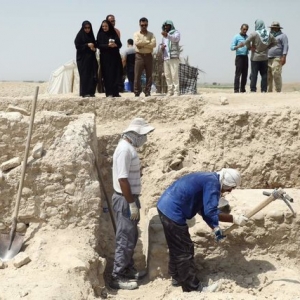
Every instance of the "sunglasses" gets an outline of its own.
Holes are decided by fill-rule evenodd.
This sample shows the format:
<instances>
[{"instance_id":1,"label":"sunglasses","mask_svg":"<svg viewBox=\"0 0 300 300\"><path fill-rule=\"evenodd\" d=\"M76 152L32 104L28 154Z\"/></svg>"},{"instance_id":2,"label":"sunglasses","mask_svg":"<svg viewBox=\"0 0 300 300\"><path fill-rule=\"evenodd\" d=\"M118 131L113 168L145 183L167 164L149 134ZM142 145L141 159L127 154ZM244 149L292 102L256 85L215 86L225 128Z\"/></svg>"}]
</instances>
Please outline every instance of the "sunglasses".
<instances>
[{"instance_id":1,"label":"sunglasses","mask_svg":"<svg viewBox=\"0 0 300 300\"><path fill-rule=\"evenodd\" d=\"M147 24L140 24L141 27L147 27L149 25Z\"/></svg>"}]
</instances>

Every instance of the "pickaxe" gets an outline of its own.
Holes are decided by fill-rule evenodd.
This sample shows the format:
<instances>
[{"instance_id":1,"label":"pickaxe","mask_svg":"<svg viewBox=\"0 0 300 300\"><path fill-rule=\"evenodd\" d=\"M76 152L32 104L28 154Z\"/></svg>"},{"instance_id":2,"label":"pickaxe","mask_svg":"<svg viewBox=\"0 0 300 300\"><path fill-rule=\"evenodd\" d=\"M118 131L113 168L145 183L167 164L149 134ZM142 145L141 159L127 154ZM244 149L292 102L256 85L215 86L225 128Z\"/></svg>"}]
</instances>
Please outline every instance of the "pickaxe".
<instances>
[{"instance_id":1,"label":"pickaxe","mask_svg":"<svg viewBox=\"0 0 300 300\"><path fill-rule=\"evenodd\" d=\"M277 199L280 199L284 201L292 212L293 216L295 216L295 213L292 207L291 208L290 202L293 202L293 198L290 197L285 191L280 188L275 190L271 193L263 191L263 195L269 196L266 200L261 203L256 207L245 215L248 218L250 218L272 202ZM225 235L229 233L238 227L238 225L234 224L227 228L228 229L223 230L223 234Z\"/></svg>"}]
</instances>

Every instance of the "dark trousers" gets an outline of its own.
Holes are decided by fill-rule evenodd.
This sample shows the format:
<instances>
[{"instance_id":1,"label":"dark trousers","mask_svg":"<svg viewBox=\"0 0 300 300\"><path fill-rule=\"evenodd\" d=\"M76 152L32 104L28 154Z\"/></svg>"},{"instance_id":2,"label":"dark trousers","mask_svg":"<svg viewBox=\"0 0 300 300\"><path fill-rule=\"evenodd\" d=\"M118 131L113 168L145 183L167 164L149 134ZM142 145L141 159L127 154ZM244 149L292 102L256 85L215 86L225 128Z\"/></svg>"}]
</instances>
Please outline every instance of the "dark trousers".
<instances>
[{"instance_id":1,"label":"dark trousers","mask_svg":"<svg viewBox=\"0 0 300 300\"><path fill-rule=\"evenodd\" d=\"M256 86L257 82L258 72L260 72L261 78L261 92L267 92L267 82L268 64L268 60L264 60L266 61L251 61L251 79L250 88L252 92L256 92L257 90Z\"/></svg>"},{"instance_id":2,"label":"dark trousers","mask_svg":"<svg viewBox=\"0 0 300 300\"><path fill-rule=\"evenodd\" d=\"M248 56L246 55L237 55L235 61L235 66L236 66L234 82L234 92L244 92L246 91L245 88L247 82L248 70Z\"/></svg>"},{"instance_id":3,"label":"dark trousers","mask_svg":"<svg viewBox=\"0 0 300 300\"><path fill-rule=\"evenodd\" d=\"M179 225L171 220L158 210L159 216L162 223L165 235L169 250L169 266L168 270L170 275L181 285L183 292L187 292L199 290L201 289L200 283L196 275L197 271L194 261L194 245L190 237L187 225Z\"/></svg>"},{"instance_id":4,"label":"dark trousers","mask_svg":"<svg viewBox=\"0 0 300 300\"><path fill-rule=\"evenodd\" d=\"M146 84L145 89L144 91L145 95L150 95L151 88L152 84L152 75L153 61L153 57L151 53L147 54L144 54L136 53L135 58L134 82L134 93L139 95L142 91L141 84L141 77L143 70L145 70L146 76Z\"/></svg>"},{"instance_id":5,"label":"dark trousers","mask_svg":"<svg viewBox=\"0 0 300 300\"><path fill-rule=\"evenodd\" d=\"M130 84L130 91L133 92L134 92L134 71L127 70L127 77Z\"/></svg>"}]
</instances>

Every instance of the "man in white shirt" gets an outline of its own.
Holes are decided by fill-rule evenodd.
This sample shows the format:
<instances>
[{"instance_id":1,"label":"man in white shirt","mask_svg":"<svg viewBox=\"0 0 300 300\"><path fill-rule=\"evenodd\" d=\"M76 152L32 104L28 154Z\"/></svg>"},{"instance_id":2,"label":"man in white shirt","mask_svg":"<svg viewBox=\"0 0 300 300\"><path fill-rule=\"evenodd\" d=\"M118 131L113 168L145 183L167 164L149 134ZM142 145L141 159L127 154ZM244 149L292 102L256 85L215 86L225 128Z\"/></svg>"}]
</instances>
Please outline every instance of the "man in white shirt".
<instances>
[{"instance_id":1,"label":"man in white shirt","mask_svg":"<svg viewBox=\"0 0 300 300\"><path fill-rule=\"evenodd\" d=\"M114 193L112 197L113 207L116 220L116 245L114 263L111 282L109 284L111 288L132 290L138 287L137 281L146 275L146 271L138 272L134 267L133 255L138 239L138 230L137 226L140 218L139 213L140 205L139 196L141 192L141 186L140 161L137 153L136 148L141 147L147 140L147 135L155 129L151 126L142 118L135 118L130 124L128 128L124 131L113 156L113 181Z\"/></svg>"}]
</instances>

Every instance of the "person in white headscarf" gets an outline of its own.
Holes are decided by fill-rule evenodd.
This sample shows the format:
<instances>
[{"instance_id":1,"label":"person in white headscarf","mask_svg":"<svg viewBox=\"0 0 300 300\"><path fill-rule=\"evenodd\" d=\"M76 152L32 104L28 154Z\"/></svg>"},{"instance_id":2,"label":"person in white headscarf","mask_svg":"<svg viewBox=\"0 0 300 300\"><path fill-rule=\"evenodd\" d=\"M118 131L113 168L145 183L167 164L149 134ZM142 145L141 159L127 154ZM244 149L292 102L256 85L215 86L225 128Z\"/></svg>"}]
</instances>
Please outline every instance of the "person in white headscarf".
<instances>
[{"instance_id":1,"label":"person in white headscarf","mask_svg":"<svg viewBox=\"0 0 300 300\"><path fill-rule=\"evenodd\" d=\"M172 285L176 285L181 286L184 292L197 291L216 291L220 285L217 283L205 288L202 287L200 281L197 277L197 272L194 260L194 246L189 233L188 226L186 221L192 218L197 214L201 215L203 219L212 230L215 236L216 242L225 238L219 226L219 221L226 222L231 222L240 226L244 226L249 219L242 215L233 215L220 212L218 208L220 198L222 193L230 192L241 184L241 176L238 170L228 168L224 168L218 172L197 172L185 175L177 180L170 186L166 189L158 201L157 206L158 211L164 230L165 235L169 250L169 273L172 277Z\"/></svg>"},{"instance_id":2,"label":"person in white headscarf","mask_svg":"<svg viewBox=\"0 0 300 300\"><path fill-rule=\"evenodd\" d=\"M129 125L122 133L121 138L115 150L113 157L113 181L114 193L112 197L113 208L116 221L116 245L114 263L112 274L112 278L109 284L111 288L132 290L138 287L137 281L146 275L145 271L139 272L135 269L133 257L138 238L138 229L137 227L140 217L139 211L141 206L140 205L139 196L141 192L141 171L140 161L137 153L136 148L140 147L146 143L148 134L155 129L151 126L142 118L134 118Z\"/></svg>"}]
</instances>

